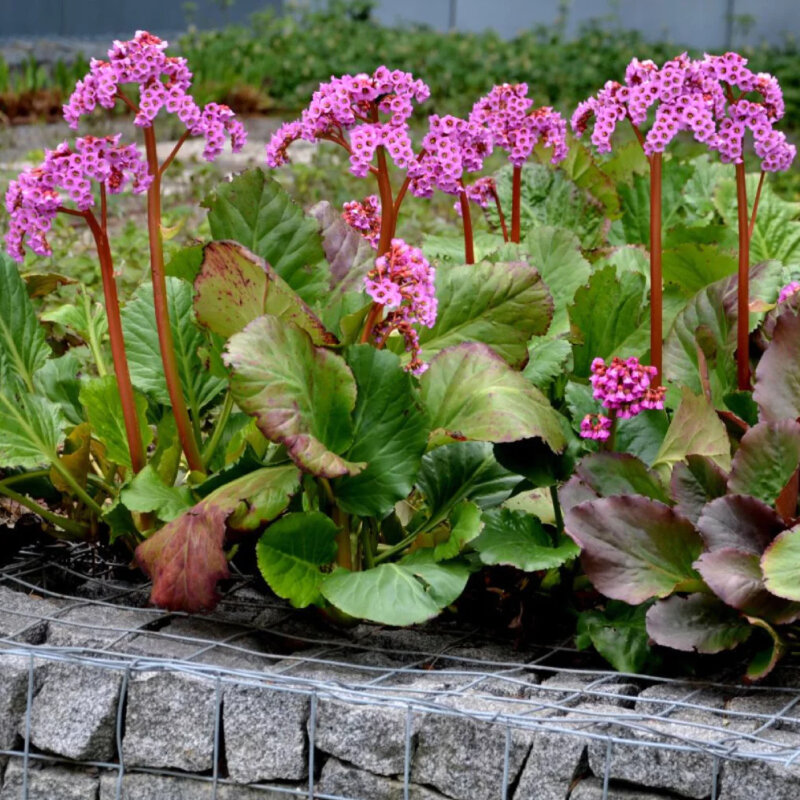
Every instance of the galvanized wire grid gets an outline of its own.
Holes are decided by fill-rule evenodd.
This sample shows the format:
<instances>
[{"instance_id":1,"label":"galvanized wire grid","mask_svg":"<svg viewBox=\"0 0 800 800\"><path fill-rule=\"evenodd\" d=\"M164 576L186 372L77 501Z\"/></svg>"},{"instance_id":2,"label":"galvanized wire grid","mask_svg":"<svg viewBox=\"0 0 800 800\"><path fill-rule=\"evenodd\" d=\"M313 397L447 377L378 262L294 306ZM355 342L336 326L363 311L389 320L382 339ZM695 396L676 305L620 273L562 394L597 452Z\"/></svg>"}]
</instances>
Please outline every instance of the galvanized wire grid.
<instances>
[{"instance_id":1,"label":"galvanized wire grid","mask_svg":"<svg viewBox=\"0 0 800 800\"><path fill-rule=\"evenodd\" d=\"M321 793L315 789L315 736L318 700L331 698L355 705L405 709L404 799L409 799L414 719L419 715L457 716L503 729L505 736L502 800L509 799L508 781L512 731L568 735L606 743L602 798L607 800L615 748L622 746L708 755L713 761L708 779L710 800L717 800L719 766L728 759L790 766L800 764L800 749L769 738L771 730L796 729L800 721L800 679L795 686L748 686L746 692L781 698L773 714L720 708L704 702L709 689L736 695L745 688L709 681L692 683L664 678L553 666L554 655L564 656L569 646L540 647L522 661L505 661L459 654L470 642L473 632L448 632L446 645L436 650L381 644L383 629L363 625L352 638L293 624L297 613L270 596L240 595L250 580L240 574L224 596L220 612L201 619L231 623L230 611L272 612L268 626L235 623L238 629L222 640L160 631L162 623L182 617L142 606L148 588L108 577L123 566L96 562L92 549L72 545L67 563L28 549L0 571L0 585L51 599L60 607L50 615L2 609L19 617L19 630L0 639L0 653L25 657L29 664L23 750L0 750L0 755L23 760L22 800L29 800L29 766L33 761L94 767L117 772L116 800L121 800L124 774L136 772L208 782L216 799L218 786L240 786L220 774L222 697L225 686L263 687L309 698L308 788L289 788L271 783L249 784L247 788L318 800L365 800ZM154 671L178 673L213 680L216 695L212 774L191 774L176 770L126 766L121 753L127 689L133 674ZM35 691L34 666L44 661L89 666L122 673L122 685L116 719L117 761L74 761L32 750L30 743L31 708ZM101 648L25 644L19 636L42 622L117 635ZM64 619L64 613L83 607L103 607L152 614L153 627L117 627ZM126 652L123 644L142 634L166 647L175 642L194 648L183 658L166 658ZM203 663L216 653L259 659L268 671ZM263 652L238 641L255 632L268 635L271 641L286 642L285 652ZM670 685L678 699L644 698L624 686L632 682L637 686ZM586 683L575 690L535 683L555 675ZM413 679L433 675L451 688L426 689ZM75 582L84 596L60 592L51 586ZM504 710L488 712L477 708L476 700L492 701Z\"/></svg>"}]
</instances>

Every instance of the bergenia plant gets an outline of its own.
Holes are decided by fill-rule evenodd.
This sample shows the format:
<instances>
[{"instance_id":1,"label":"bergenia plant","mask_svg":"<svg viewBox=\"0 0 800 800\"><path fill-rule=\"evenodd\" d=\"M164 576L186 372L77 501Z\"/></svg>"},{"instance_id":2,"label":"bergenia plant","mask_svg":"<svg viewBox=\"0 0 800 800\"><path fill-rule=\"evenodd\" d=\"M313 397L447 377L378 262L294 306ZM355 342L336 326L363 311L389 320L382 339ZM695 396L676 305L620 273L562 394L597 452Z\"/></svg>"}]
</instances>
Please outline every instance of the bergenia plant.
<instances>
[{"instance_id":1,"label":"bergenia plant","mask_svg":"<svg viewBox=\"0 0 800 800\"><path fill-rule=\"evenodd\" d=\"M184 142L191 136L201 136L205 139L204 158L212 162L222 151L228 137L234 152L240 151L246 141L246 131L228 106L211 102L201 109L190 95L192 75L184 58L169 56L165 53L168 43L145 31L138 31L133 39L125 42L116 41L108 53L108 60L92 60L89 74L80 82L64 107L64 119L76 130L82 117L93 112L98 106L109 109L121 102L135 113L134 124L142 130L149 178L148 195L148 228L153 296L163 369L183 451L191 471L204 472L204 465L197 434L197 422L190 419L180 379L169 315L161 224L161 180L165 171L175 158ZM176 116L187 127L163 162L159 161L154 121L162 109Z\"/></svg>"},{"instance_id":2,"label":"bergenia plant","mask_svg":"<svg viewBox=\"0 0 800 800\"><path fill-rule=\"evenodd\" d=\"M476 102L470 115L470 122L486 126L490 132L495 146L506 151L513 168L512 199L512 214L510 240L515 243L520 243L522 176L522 168L531 155L535 146L540 143L553 150L551 163L558 164L566 158L568 151L566 140L566 122L559 113L548 107L540 107L532 110L533 100L528 97L528 87L526 83L496 85L489 94ZM502 223L503 219L502 211L498 208Z\"/></svg>"},{"instance_id":3,"label":"bergenia plant","mask_svg":"<svg viewBox=\"0 0 800 800\"><path fill-rule=\"evenodd\" d=\"M614 130L624 119L629 122L648 159L650 171L650 297L651 320L650 357L659 381L662 376L663 320L662 239L662 160L667 146L682 131L690 132L696 140L719 152L723 160L736 163L739 233L739 273L737 359L737 379L740 390L749 389L749 231L754 225L758 202L758 193L750 216L747 204L742 144L747 127L753 131L756 153L762 160L762 180L765 171L787 169L796 151L772 125L784 114L782 96L776 80L770 75L755 75L745 68L746 60L734 53L692 60L685 53L659 67L654 62L634 59L626 70L624 85L610 80L598 94L578 106L571 119L572 128L578 136L585 132L591 118L595 120L591 138L599 153L611 152ZM763 103L755 103L744 98L749 91L762 94ZM652 124L647 132L643 128L653 107ZM734 98L732 87L743 93Z\"/></svg>"}]
</instances>

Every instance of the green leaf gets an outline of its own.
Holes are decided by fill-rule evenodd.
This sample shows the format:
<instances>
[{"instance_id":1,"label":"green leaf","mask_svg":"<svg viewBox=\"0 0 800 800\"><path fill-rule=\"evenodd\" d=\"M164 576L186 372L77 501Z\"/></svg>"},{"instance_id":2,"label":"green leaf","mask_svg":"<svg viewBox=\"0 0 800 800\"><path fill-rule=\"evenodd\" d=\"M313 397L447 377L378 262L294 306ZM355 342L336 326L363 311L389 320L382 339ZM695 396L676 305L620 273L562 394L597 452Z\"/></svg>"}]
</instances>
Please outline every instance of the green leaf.
<instances>
[{"instance_id":1,"label":"green leaf","mask_svg":"<svg viewBox=\"0 0 800 800\"><path fill-rule=\"evenodd\" d=\"M465 546L477 537L483 528L483 522L481 516L481 510L476 503L469 501L461 501L453 510L450 516L450 534L447 540L435 546L433 556L436 561L448 560L457 557L464 550Z\"/></svg>"},{"instance_id":2,"label":"green leaf","mask_svg":"<svg viewBox=\"0 0 800 800\"><path fill-rule=\"evenodd\" d=\"M39 396L25 394L12 398L0 391L0 466L7 468L13 467L32 468L57 461L57 449L63 440L63 430L65 420L59 406Z\"/></svg>"},{"instance_id":3,"label":"green leaf","mask_svg":"<svg viewBox=\"0 0 800 800\"><path fill-rule=\"evenodd\" d=\"M628 454L605 452L598 452L584 456L574 473L600 496L605 497L616 495L639 495L668 504L670 500L659 479L645 464L635 457Z\"/></svg>"},{"instance_id":4,"label":"green leaf","mask_svg":"<svg viewBox=\"0 0 800 800\"><path fill-rule=\"evenodd\" d=\"M270 526L259 539L256 549L259 569L267 582L276 594L290 601L294 607L303 608L320 601L320 590L324 577L321 567L330 564L336 556L337 548L336 542L337 526L325 515L319 512L295 512L287 515Z\"/></svg>"},{"instance_id":5,"label":"green leaf","mask_svg":"<svg viewBox=\"0 0 800 800\"><path fill-rule=\"evenodd\" d=\"M653 465L656 470L665 477L670 474L674 464L685 459L689 455L700 455L707 456L723 470L728 471L731 465L730 444L725 426L717 416L715 410L702 395L696 396L688 388L683 387L681 403L675 414Z\"/></svg>"},{"instance_id":6,"label":"green leaf","mask_svg":"<svg viewBox=\"0 0 800 800\"><path fill-rule=\"evenodd\" d=\"M565 515L565 530L581 548L581 562L587 575L597 589L608 597L633 604L641 603L653 597L665 597L685 584L692 585L701 579L692 565L702 551L702 540L692 524L677 514L667 505L640 496L616 496L583 502L568 509Z\"/></svg>"},{"instance_id":7,"label":"green leaf","mask_svg":"<svg viewBox=\"0 0 800 800\"><path fill-rule=\"evenodd\" d=\"M225 384L224 379L214 376L204 366L198 351L206 344L206 338L194 320L192 286L177 278L167 278L167 300L180 380L188 406L195 417L220 394ZM132 300L123 309L121 314L132 383L137 389L151 396L159 403L170 406L171 402L164 373L155 315L152 284L146 283L139 287Z\"/></svg>"},{"instance_id":8,"label":"green leaf","mask_svg":"<svg viewBox=\"0 0 800 800\"><path fill-rule=\"evenodd\" d=\"M484 512L483 519L485 525L483 531L473 544L484 564L494 565L499 564L510 565L527 572L531 572L556 568L578 555L580 550L574 542L565 537L556 545L535 516L519 511L503 508Z\"/></svg>"},{"instance_id":9,"label":"green leaf","mask_svg":"<svg viewBox=\"0 0 800 800\"><path fill-rule=\"evenodd\" d=\"M590 610L579 613L577 626L578 642L588 639L601 656L620 672L637 674L645 670L646 665L654 659L645 625L646 605L633 606L619 602L610 601L605 610Z\"/></svg>"},{"instance_id":10,"label":"green leaf","mask_svg":"<svg viewBox=\"0 0 800 800\"><path fill-rule=\"evenodd\" d=\"M445 520L456 505L465 500L473 501L482 509L497 506L507 498L520 481L519 477L500 466L495 459L491 445L483 442L457 442L434 449L424 456L417 480L417 486L425 497L431 520Z\"/></svg>"},{"instance_id":11,"label":"green leaf","mask_svg":"<svg viewBox=\"0 0 800 800\"><path fill-rule=\"evenodd\" d=\"M44 366L35 373L33 380L36 392L50 401L58 405L69 423L77 425L83 422L85 418L79 398L80 387L82 382L80 378L80 362L74 350L70 350L61 357L48 359Z\"/></svg>"},{"instance_id":12,"label":"green leaf","mask_svg":"<svg viewBox=\"0 0 800 800\"><path fill-rule=\"evenodd\" d=\"M672 596L653 605L647 613L647 632L656 643L681 651L711 654L734 648L749 638L753 628L738 613L713 596L701 592L684 596Z\"/></svg>"},{"instance_id":13,"label":"green leaf","mask_svg":"<svg viewBox=\"0 0 800 800\"><path fill-rule=\"evenodd\" d=\"M753 397L759 408L759 415L762 420L774 422L787 419L800 419L800 349L798 345L800 338L800 318L790 310L783 313L777 320L772 340L757 366L755 375L756 381Z\"/></svg>"},{"instance_id":14,"label":"green leaf","mask_svg":"<svg viewBox=\"0 0 800 800\"><path fill-rule=\"evenodd\" d=\"M767 634L767 644L756 652L751 659L746 672L746 679L750 682L760 681L769 674L788 649L786 643L772 626L763 620L753 617L746 617L749 623ZM762 634L761 639L765 639Z\"/></svg>"},{"instance_id":15,"label":"green leaf","mask_svg":"<svg viewBox=\"0 0 800 800\"><path fill-rule=\"evenodd\" d=\"M116 380L112 375L86 381L80 388L80 401L85 407L95 437L105 445L107 456L111 461L124 466L131 467L131 461L121 402ZM135 393L134 398L142 440L142 446L145 452L154 435L147 421L147 400L142 394Z\"/></svg>"},{"instance_id":16,"label":"green leaf","mask_svg":"<svg viewBox=\"0 0 800 800\"><path fill-rule=\"evenodd\" d=\"M431 415L432 443L439 444L452 440L466 439L499 442L517 441L525 438L540 437L555 451L561 451L566 443L557 414L545 397L520 374L511 370L505 362L481 343L466 343L444 350L435 357L420 380L422 400Z\"/></svg>"},{"instance_id":17,"label":"green leaf","mask_svg":"<svg viewBox=\"0 0 800 800\"><path fill-rule=\"evenodd\" d=\"M104 307L99 303L92 303L86 292L85 288L81 286L82 292L77 296L75 304L62 305L42 314L40 320L58 324L71 330L78 335L87 343L91 341L101 342L108 333L108 324L107 317Z\"/></svg>"},{"instance_id":18,"label":"green leaf","mask_svg":"<svg viewBox=\"0 0 800 800\"><path fill-rule=\"evenodd\" d=\"M709 222L715 215L716 211L714 200L718 186L724 181L733 184L730 167L710 158L709 154L704 154L692 160L693 172L686 182L683 195L686 206L699 221ZM736 225L736 215L734 211L733 219L727 221Z\"/></svg>"},{"instance_id":19,"label":"green leaf","mask_svg":"<svg viewBox=\"0 0 800 800\"><path fill-rule=\"evenodd\" d=\"M733 275L709 285L697 293L676 317L664 344L664 370L667 380L677 385L690 387L695 394L702 392L702 387L698 362L698 347L702 350L708 370L712 397L716 405L722 405L724 396L736 387L735 366L737 303L737 277ZM750 271L750 300L759 298L774 299L780 281L781 269L775 261L754 265ZM757 322L757 315L750 314L751 331Z\"/></svg>"},{"instance_id":20,"label":"green leaf","mask_svg":"<svg viewBox=\"0 0 800 800\"><path fill-rule=\"evenodd\" d=\"M443 608L453 602L463 591L469 575L468 567L459 563L440 563L426 562L423 557L417 556L417 562L413 559L379 566L359 572L353 572L340 568L325 578L321 588L323 596L336 607L353 617L369 620L382 624L402 626L421 623L438 615Z\"/></svg>"},{"instance_id":21,"label":"green leaf","mask_svg":"<svg viewBox=\"0 0 800 800\"><path fill-rule=\"evenodd\" d=\"M122 490L120 497L125 506L132 511L139 512L157 512L158 518L166 522L173 520L194 504L194 500L190 489L186 486L176 487L166 485L152 466L148 464L134 477L129 486Z\"/></svg>"},{"instance_id":22,"label":"green leaf","mask_svg":"<svg viewBox=\"0 0 800 800\"><path fill-rule=\"evenodd\" d=\"M422 248L428 258L435 261L440 262L438 269L447 264L459 265L465 261L464 235L440 234L428 233L424 238ZM474 255L476 262L482 262L503 246L503 238L495 233L479 230L473 233L473 243Z\"/></svg>"},{"instance_id":23,"label":"green leaf","mask_svg":"<svg viewBox=\"0 0 800 800\"><path fill-rule=\"evenodd\" d=\"M348 348L346 358L354 376L358 390L353 417L353 443L343 455L350 462L366 462L366 468L356 475L342 477L333 483L333 489L337 504L347 513L384 518L398 501L406 497L412 489L427 444L430 427L410 375L401 369L399 357L366 344Z\"/></svg>"},{"instance_id":24,"label":"green leaf","mask_svg":"<svg viewBox=\"0 0 800 800\"><path fill-rule=\"evenodd\" d=\"M236 402L243 411L255 417L262 433L270 440L285 445L290 456L302 469L316 475L330 478L359 472L365 465L349 462L340 455L353 444L354 428L351 414L356 404L356 384L351 370L339 355L314 345L306 332L271 315L265 315L255 320L229 340L224 359L232 370L231 391Z\"/></svg>"},{"instance_id":25,"label":"green leaf","mask_svg":"<svg viewBox=\"0 0 800 800\"><path fill-rule=\"evenodd\" d=\"M45 334L37 319L34 307L28 295L26 287L14 261L2 251L0 255L0 379L5 383L4 375L15 375L31 392L33 388L33 374L44 365L51 351L45 340Z\"/></svg>"},{"instance_id":26,"label":"green leaf","mask_svg":"<svg viewBox=\"0 0 800 800\"><path fill-rule=\"evenodd\" d=\"M177 251L166 264L165 273L168 277L174 277L182 280L190 284L193 284L200 270L203 260L203 254L204 248L200 245L191 245L183 248Z\"/></svg>"},{"instance_id":27,"label":"green leaf","mask_svg":"<svg viewBox=\"0 0 800 800\"><path fill-rule=\"evenodd\" d=\"M792 420L784 420L780 422L763 422L749 429L742 438L738 449L733 459L728 485L729 492L751 495L770 504L774 503L784 487L797 470L800 463L800 424Z\"/></svg>"},{"instance_id":28,"label":"green leaf","mask_svg":"<svg viewBox=\"0 0 800 800\"><path fill-rule=\"evenodd\" d=\"M529 360L522 373L533 385L544 391L551 384L554 379L565 372L572 350L570 343L564 339L551 339L543 337L535 337L529 342L528 351Z\"/></svg>"},{"instance_id":29,"label":"green leaf","mask_svg":"<svg viewBox=\"0 0 800 800\"><path fill-rule=\"evenodd\" d=\"M758 418L759 414L757 405L753 399L753 395L751 391L741 391L737 390L724 396L723 400L726 407L749 425L754 427L758 422Z\"/></svg>"},{"instance_id":30,"label":"green leaf","mask_svg":"<svg viewBox=\"0 0 800 800\"><path fill-rule=\"evenodd\" d=\"M559 165L559 170L564 172L576 185L586 190L598 201L603 205L606 215L612 219L620 215L620 202L614 182L607 170L608 163L604 163L602 169L596 162L590 148L585 145L573 140L570 144L567 156ZM539 152L549 154L548 148L542 148Z\"/></svg>"},{"instance_id":31,"label":"green leaf","mask_svg":"<svg viewBox=\"0 0 800 800\"><path fill-rule=\"evenodd\" d=\"M665 283L675 283L686 296L692 296L705 287L735 273L737 269L737 261L735 257L713 245L686 243L663 251L663 279Z\"/></svg>"},{"instance_id":32,"label":"green leaf","mask_svg":"<svg viewBox=\"0 0 800 800\"><path fill-rule=\"evenodd\" d=\"M374 266L376 252L363 236L343 220L341 210L334 208L328 201L321 201L310 208L308 213L317 220L321 237L324 253L330 267L332 284L341 291L347 291L351 289L363 290L363 281L366 274Z\"/></svg>"},{"instance_id":33,"label":"green leaf","mask_svg":"<svg viewBox=\"0 0 800 800\"><path fill-rule=\"evenodd\" d=\"M607 359L616 355L622 357L628 355L622 346L625 342L642 324L645 318L644 300L645 296L645 277L636 273L628 272L617 278L615 269L610 266L592 274L588 284L576 292L574 302L569 308L570 322L580 338L580 343L574 346L574 373L581 377L589 377L591 361L597 357ZM597 313L601 307L604 313Z\"/></svg>"},{"instance_id":34,"label":"green leaf","mask_svg":"<svg viewBox=\"0 0 800 800\"><path fill-rule=\"evenodd\" d=\"M624 420L617 425L615 446L618 451L627 453L635 456L647 464L652 464L656 458L669 426L669 419L667 413L662 410L644 410L634 417Z\"/></svg>"},{"instance_id":35,"label":"green leaf","mask_svg":"<svg viewBox=\"0 0 800 800\"><path fill-rule=\"evenodd\" d=\"M761 563L767 589L775 595L794 601L800 601L800 524L778 535L764 553Z\"/></svg>"},{"instance_id":36,"label":"green leaf","mask_svg":"<svg viewBox=\"0 0 800 800\"><path fill-rule=\"evenodd\" d=\"M259 168L246 171L229 182L223 182L202 204L209 209L208 220L214 240L230 239L238 242L267 261L280 276L308 303L320 298L328 286L330 275L324 256L317 221L304 215L303 211L295 204L279 183Z\"/></svg>"},{"instance_id":37,"label":"green leaf","mask_svg":"<svg viewBox=\"0 0 800 800\"><path fill-rule=\"evenodd\" d=\"M527 357L527 343L531 336L543 334L548 328L553 312L553 301L539 273L531 266L522 262L493 264L482 262L477 264L439 267L437 271L436 292L438 303L438 315L433 329L421 328L419 334L423 360L428 360L446 348L466 342L480 342L491 347L495 352L516 368L521 368ZM393 349L402 350L402 342L398 340Z\"/></svg>"},{"instance_id":38,"label":"green leaf","mask_svg":"<svg viewBox=\"0 0 800 800\"><path fill-rule=\"evenodd\" d=\"M573 302L576 291L589 280L592 266L582 257L579 240L573 232L562 228L542 226L531 230L525 238L524 245L528 252L530 262L540 273L553 298L555 310L549 332L550 336L569 332L569 320L566 308Z\"/></svg>"},{"instance_id":39,"label":"green leaf","mask_svg":"<svg viewBox=\"0 0 800 800\"><path fill-rule=\"evenodd\" d=\"M311 310L269 264L236 242L224 241L207 244L203 250L202 265L195 281L194 307L199 323L226 339L263 314L270 314L286 322L292 322L310 335L315 344L336 344L336 338L325 330L321 322Z\"/></svg>"}]
</instances>

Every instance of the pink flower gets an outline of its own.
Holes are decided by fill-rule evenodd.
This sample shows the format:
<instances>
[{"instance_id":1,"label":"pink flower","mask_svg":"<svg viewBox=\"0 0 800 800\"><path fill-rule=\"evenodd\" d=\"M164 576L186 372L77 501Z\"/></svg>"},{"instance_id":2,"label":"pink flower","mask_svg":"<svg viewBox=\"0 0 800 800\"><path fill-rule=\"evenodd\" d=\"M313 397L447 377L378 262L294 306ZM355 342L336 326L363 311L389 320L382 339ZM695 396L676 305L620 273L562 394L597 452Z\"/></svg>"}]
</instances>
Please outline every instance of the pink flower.
<instances>
[{"instance_id":1,"label":"pink flower","mask_svg":"<svg viewBox=\"0 0 800 800\"><path fill-rule=\"evenodd\" d=\"M613 423L611 419L601 414L586 414L581 422L580 432L581 438L587 438L604 441L608 439L610 435Z\"/></svg>"},{"instance_id":2,"label":"pink flower","mask_svg":"<svg viewBox=\"0 0 800 800\"><path fill-rule=\"evenodd\" d=\"M381 66L371 75L364 73L331 78L330 82L321 84L299 120L284 124L272 137L266 148L266 162L273 169L288 162L287 148L292 142L300 138L313 142L326 139L346 146L350 150L351 172L360 177L367 175L377 147L383 146L391 159L401 168L406 168L414 159L407 122L413 110L413 101L422 102L430 95L428 87L408 73Z\"/></svg>"},{"instance_id":3,"label":"pink flower","mask_svg":"<svg viewBox=\"0 0 800 800\"><path fill-rule=\"evenodd\" d=\"M566 142L566 121L550 107L543 107L530 111L533 101L527 96L528 88L527 83L496 85L490 93L475 104L470 115L470 121L487 126L491 134L494 144L509 153L509 159L514 166L521 167L530 156L535 146L540 142L553 150L552 163L557 164L566 157L568 150Z\"/></svg>"},{"instance_id":4,"label":"pink flower","mask_svg":"<svg viewBox=\"0 0 800 800\"><path fill-rule=\"evenodd\" d=\"M590 366L592 374L590 380L593 390L593 396L606 408L615 412L618 418L628 418L636 415L646 409L663 409L664 387L651 387L651 382L657 375L656 367L641 365L636 357L632 357L625 360L615 357L608 366L602 358L595 358Z\"/></svg>"},{"instance_id":5,"label":"pink flower","mask_svg":"<svg viewBox=\"0 0 800 800\"><path fill-rule=\"evenodd\" d=\"M800 292L800 281L792 281L781 289L777 302L779 304L784 302L798 292Z\"/></svg>"},{"instance_id":6,"label":"pink flower","mask_svg":"<svg viewBox=\"0 0 800 800\"><path fill-rule=\"evenodd\" d=\"M419 337L413 325L432 327L435 323L437 311L437 301L435 295L435 272L420 250L407 244L402 239L394 238L388 252L376 259L374 268L365 276L365 288L373 301L386 307L389 312L385 318L375 326L373 333L377 344L383 344L393 331L397 331L404 339L407 351L412 353L412 358L406 369L418 375L425 371L428 365L421 361L419 354L420 350Z\"/></svg>"},{"instance_id":7,"label":"pink flower","mask_svg":"<svg viewBox=\"0 0 800 800\"><path fill-rule=\"evenodd\" d=\"M120 134L101 138L88 136L76 140L74 150L65 142L52 151L46 151L44 161L38 166L26 170L10 183L6 196L6 209L10 217L10 226L5 238L8 253L18 261L23 261L25 244L39 255L52 255L46 236L59 209L66 204L72 204L78 211L86 211L94 205L91 180L103 183L111 194L121 193L129 182L134 193L144 193L151 181L146 162L134 144L119 145Z\"/></svg>"},{"instance_id":8,"label":"pink flower","mask_svg":"<svg viewBox=\"0 0 800 800\"><path fill-rule=\"evenodd\" d=\"M192 78L185 58L166 56L167 42L145 31L137 31L133 39L125 42L115 41L108 53L108 61L92 59L90 72L79 82L63 109L64 117L71 128L77 129L81 116L93 112L96 107L113 108L120 95L120 87L125 84L137 84L139 88L138 107L134 122L139 127L150 127L162 108L178 116L192 135L204 136L206 142L203 157L212 162L222 151L225 139L229 137L233 152L240 152L246 141L246 130L227 105L211 103L201 109L188 92Z\"/></svg>"},{"instance_id":9,"label":"pink flower","mask_svg":"<svg viewBox=\"0 0 800 800\"><path fill-rule=\"evenodd\" d=\"M375 195L370 195L361 202L351 201L344 204L342 217L347 224L359 232L370 244L373 248L377 249L380 237L381 221L381 206L379 198Z\"/></svg>"}]
</instances>

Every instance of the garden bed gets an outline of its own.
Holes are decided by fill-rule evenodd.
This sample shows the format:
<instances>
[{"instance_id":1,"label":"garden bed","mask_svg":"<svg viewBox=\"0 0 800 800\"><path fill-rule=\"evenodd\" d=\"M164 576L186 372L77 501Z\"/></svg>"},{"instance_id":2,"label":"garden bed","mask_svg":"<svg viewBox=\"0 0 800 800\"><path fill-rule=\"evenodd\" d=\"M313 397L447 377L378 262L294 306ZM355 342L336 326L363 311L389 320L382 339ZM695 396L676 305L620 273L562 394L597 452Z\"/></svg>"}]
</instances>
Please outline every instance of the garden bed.
<instances>
[{"instance_id":1,"label":"garden bed","mask_svg":"<svg viewBox=\"0 0 800 800\"><path fill-rule=\"evenodd\" d=\"M3 570L0 671L0 746L6 766L1 800L232 798L314 797L343 799L564 800L687 798L794 798L800 773L800 670L790 661L773 674L770 686L748 687L711 680L692 682L562 666L581 661L569 647L539 646L515 651L486 633L441 622L404 631L363 624L342 632L265 595L241 575L231 582L215 614L194 618L144 607L147 586L120 580L122 565L113 570L81 547L46 555L27 550Z\"/></svg>"}]
</instances>

